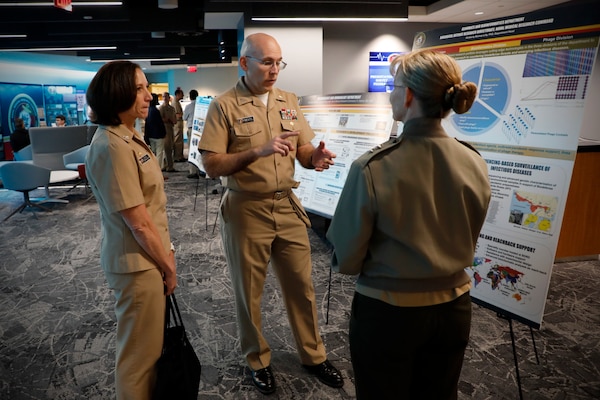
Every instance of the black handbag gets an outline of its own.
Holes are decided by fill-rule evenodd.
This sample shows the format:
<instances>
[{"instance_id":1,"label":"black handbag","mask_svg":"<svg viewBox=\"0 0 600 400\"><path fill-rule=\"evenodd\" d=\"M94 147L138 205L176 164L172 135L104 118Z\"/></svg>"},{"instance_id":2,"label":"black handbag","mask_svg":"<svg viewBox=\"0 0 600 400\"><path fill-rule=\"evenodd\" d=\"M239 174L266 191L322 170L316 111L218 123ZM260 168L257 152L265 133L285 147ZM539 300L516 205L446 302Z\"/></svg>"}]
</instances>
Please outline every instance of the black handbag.
<instances>
[{"instance_id":1,"label":"black handbag","mask_svg":"<svg viewBox=\"0 0 600 400\"><path fill-rule=\"evenodd\" d=\"M174 399L183 400L197 400L201 371L201 364L187 337L179 309L174 294L166 296L165 326L164 339L162 353L157 363L157 380L152 400Z\"/></svg>"}]
</instances>

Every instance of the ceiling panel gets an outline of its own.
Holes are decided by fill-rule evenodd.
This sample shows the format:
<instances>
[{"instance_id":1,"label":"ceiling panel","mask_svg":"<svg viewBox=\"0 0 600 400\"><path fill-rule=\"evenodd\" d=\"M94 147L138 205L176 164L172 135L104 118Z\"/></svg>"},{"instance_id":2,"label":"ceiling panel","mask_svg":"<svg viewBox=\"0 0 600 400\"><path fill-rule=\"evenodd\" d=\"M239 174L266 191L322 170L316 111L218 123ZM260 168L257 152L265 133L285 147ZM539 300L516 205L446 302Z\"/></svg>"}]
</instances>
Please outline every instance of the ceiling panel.
<instances>
[{"instance_id":1,"label":"ceiling panel","mask_svg":"<svg viewBox=\"0 0 600 400\"><path fill-rule=\"evenodd\" d=\"M503 17L547 7L566 2L562 0L410 0L264 0L260 1L240 0L178 0L178 8L166 10L158 8L158 0L122 0L122 5L101 7L88 0L89 6L78 0L72 0L72 12L53 7L52 0L24 0L18 1L0 0L0 58L3 51L13 51L25 48L43 48L112 46L114 50L93 51L89 50L70 51L62 50L53 52L97 59L132 59L169 57L181 60L155 63L183 67L189 64L229 64L237 59L237 29L229 22L221 26L215 24L206 29L204 25L206 11L221 16L225 15L248 16L260 8L283 13L291 10L298 13L307 11L318 12L343 10L347 15L358 13L367 6L376 9L388 10L388 14L403 9L411 22L465 23ZM22 35L27 37L4 37L7 35ZM474 11L482 11L483 15L475 15ZM29 6L33 3L44 5ZM210 19L211 23L220 19Z\"/></svg>"}]
</instances>

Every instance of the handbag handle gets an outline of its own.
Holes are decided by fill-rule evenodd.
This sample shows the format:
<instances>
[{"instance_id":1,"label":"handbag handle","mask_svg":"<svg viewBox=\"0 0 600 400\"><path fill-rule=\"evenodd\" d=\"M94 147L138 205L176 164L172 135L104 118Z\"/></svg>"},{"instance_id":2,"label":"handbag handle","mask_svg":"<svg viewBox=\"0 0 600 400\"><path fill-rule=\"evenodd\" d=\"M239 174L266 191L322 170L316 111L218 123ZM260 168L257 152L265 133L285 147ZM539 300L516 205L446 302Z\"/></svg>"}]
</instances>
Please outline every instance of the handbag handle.
<instances>
[{"instance_id":1,"label":"handbag handle","mask_svg":"<svg viewBox=\"0 0 600 400\"><path fill-rule=\"evenodd\" d=\"M183 322L177 302L174 293L173 294L166 296L165 321L165 331L168 326L171 326L171 314L173 318L173 326L179 326L184 327Z\"/></svg>"}]
</instances>

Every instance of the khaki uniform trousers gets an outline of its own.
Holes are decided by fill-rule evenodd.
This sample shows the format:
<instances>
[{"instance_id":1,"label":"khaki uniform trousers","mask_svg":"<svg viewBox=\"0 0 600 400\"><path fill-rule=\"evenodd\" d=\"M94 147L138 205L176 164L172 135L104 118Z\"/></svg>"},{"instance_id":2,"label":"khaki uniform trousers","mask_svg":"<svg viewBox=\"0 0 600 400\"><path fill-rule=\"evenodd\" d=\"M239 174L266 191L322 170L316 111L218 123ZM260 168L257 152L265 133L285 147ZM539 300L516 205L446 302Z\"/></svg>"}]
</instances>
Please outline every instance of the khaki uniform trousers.
<instances>
[{"instance_id":1,"label":"khaki uniform trousers","mask_svg":"<svg viewBox=\"0 0 600 400\"><path fill-rule=\"evenodd\" d=\"M317 365L326 360L326 353L318 328L315 294L311 276L312 266L307 227L298 214L299 201L292 192L282 198L276 198L237 192L228 189L223 198L220 211L222 236L236 301L237 318L242 352L250 369L255 370L269 366L271 361L271 350L262 333L261 324L261 301L269 260L280 284L284 302L302 365Z\"/></svg>"},{"instance_id":2,"label":"khaki uniform trousers","mask_svg":"<svg viewBox=\"0 0 600 400\"><path fill-rule=\"evenodd\" d=\"M180 160L184 159L184 154L183 152L184 148L183 125L183 120L178 120L174 127L174 160Z\"/></svg>"},{"instance_id":3,"label":"khaki uniform trousers","mask_svg":"<svg viewBox=\"0 0 600 400\"><path fill-rule=\"evenodd\" d=\"M116 301L115 309L117 321L115 386L117 400L146 400L151 399L156 380L156 363L161 354L164 332L165 298L163 280L159 270L154 269L130 273L105 273L109 287L114 290Z\"/></svg>"},{"instance_id":4,"label":"khaki uniform trousers","mask_svg":"<svg viewBox=\"0 0 600 400\"><path fill-rule=\"evenodd\" d=\"M164 144L165 157L161 163L161 169L171 170L174 169L174 129L173 125L169 123L165 123L166 133Z\"/></svg>"}]
</instances>

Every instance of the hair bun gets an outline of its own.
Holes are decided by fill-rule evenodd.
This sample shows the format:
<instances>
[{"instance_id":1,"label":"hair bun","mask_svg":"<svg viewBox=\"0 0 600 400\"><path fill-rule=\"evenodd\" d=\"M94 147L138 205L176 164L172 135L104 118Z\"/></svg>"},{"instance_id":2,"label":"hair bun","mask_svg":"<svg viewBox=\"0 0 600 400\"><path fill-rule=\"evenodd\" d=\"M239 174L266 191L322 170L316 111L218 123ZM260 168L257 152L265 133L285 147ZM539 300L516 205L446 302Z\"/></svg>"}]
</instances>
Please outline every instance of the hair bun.
<instances>
[{"instance_id":1,"label":"hair bun","mask_svg":"<svg viewBox=\"0 0 600 400\"><path fill-rule=\"evenodd\" d=\"M458 84L453 85L447 89L444 98L444 106L449 109L450 108L458 114L462 114L468 111L471 107L475 99L477 88L475 84L471 82L463 82Z\"/></svg>"}]
</instances>

